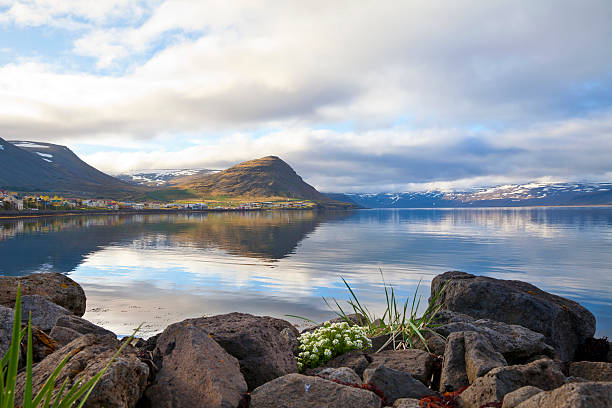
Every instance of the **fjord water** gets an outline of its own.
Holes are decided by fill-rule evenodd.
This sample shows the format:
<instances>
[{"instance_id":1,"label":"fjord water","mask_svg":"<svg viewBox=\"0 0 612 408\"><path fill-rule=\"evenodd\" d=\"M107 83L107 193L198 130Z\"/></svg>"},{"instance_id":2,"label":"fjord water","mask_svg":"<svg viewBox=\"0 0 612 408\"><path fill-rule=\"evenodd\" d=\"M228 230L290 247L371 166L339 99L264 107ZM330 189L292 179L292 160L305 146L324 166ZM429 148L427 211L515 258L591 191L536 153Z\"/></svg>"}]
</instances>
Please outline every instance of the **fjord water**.
<instances>
[{"instance_id":1,"label":"fjord water","mask_svg":"<svg viewBox=\"0 0 612 408\"><path fill-rule=\"evenodd\" d=\"M599 336L612 336L612 207L554 208L360 210L351 212L280 211L272 212L85 216L0 221L0 275L22 275L42 270L66 273L82 285L88 298L86 318L123 335L144 321L143 335L148 336L183 318L237 311L282 317L288 314L304 316L319 322L333 316L320 297L348 298L340 277L345 277L362 301L374 311L382 310L384 299L380 269L402 298L413 295L421 280L419 294L426 303L431 279L446 270L459 270L498 278L524 280L553 293L578 301L597 316Z\"/></svg>"}]
</instances>

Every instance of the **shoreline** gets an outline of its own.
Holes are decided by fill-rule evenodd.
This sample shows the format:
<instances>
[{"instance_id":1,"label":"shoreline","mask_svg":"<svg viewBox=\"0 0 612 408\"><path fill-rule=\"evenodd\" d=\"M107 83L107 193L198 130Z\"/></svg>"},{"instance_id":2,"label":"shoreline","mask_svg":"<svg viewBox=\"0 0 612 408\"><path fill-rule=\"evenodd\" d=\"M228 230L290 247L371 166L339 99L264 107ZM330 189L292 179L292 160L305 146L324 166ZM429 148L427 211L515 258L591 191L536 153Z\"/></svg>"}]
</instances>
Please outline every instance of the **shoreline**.
<instances>
[{"instance_id":1,"label":"shoreline","mask_svg":"<svg viewBox=\"0 0 612 408\"><path fill-rule=\"evenodd\" d=\"M319 207L311 208L290 208L266 209L262 208L244 209L234 209L230 208L218 209L194 210L162 209L153 209L133 210L129 209L113 210L79 210L39 211L35 212L19 211L0 211L0 220L5 219L19 219L93 215L130 215L137 214L141 215L154 214L197 214L231 212L253 212L276 211L343 211L366 210L476 210L527 209L564 208L612 208L612 204L597 204L593 205L555 205L533 206L512 206L482 207L430 207L386 208L346 208L348 209Z\"/></svg>"},{"instance_id":2,"label":"shoreline","mask_svg":"<svg viewBox=\"0 0 612 408\"><path fill-rule=\"evenodd\" d=\"M23 219L32 218L55 217L94 215L138 215L161 214L199 214L210 213L233 212L253 212L276 211L312 211L327 210L324 208L290 208L268 209L257 208L253 209L235 209L228 208L224 209L189 210L167 209L155 209L133 210L126 209L118 210L71 210L49 211L39 211L35 212L15 211L0 212L0 220L5 219Z\"/></svg>"}]
</instances>

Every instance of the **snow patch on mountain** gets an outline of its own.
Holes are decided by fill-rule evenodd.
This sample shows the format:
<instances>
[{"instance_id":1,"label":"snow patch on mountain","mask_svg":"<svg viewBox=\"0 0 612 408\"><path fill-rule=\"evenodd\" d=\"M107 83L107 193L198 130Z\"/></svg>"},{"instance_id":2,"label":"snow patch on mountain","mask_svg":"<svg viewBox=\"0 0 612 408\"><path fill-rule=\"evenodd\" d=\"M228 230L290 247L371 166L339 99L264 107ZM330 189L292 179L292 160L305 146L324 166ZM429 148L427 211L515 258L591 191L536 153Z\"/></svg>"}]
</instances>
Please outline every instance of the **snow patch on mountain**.
<instances>
[{"instance_id":1,"label":"snow patch on mountain","mask_svg":"<svg viewBox=\"0 0 612 408\"><path fill-rule=\"evenodd\" d=\"M17 142L19 143L13 143L16 147L25 148L29 148L46 149L50 147L46 145L37 144L29 142L25 142L21 143Z\"/></svg>"}]
</instances>

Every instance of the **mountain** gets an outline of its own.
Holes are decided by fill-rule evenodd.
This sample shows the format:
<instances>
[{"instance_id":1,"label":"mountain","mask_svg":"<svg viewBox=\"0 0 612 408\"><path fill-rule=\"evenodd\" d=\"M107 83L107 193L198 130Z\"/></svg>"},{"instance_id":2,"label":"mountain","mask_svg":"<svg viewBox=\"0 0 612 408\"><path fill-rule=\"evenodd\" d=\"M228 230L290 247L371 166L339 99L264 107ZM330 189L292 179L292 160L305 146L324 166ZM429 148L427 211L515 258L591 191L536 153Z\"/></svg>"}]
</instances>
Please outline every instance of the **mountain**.
<instances>
[{"instance_id":1,"label":"mountain","mask_svg":"<svg viewBox=\"0 0 612 408\"><path fill-rule=\"evenodd\" d=\"M142 187L131 185L108 175L94 168L83 161L67 147L48 143L23 141L6 141L0 138L0 188L21 191L72 193L90 195L103 195L142 192Z\"/></svg>"},{"instance_id":2,"label":"mountain","mask_svg":"<svg viewBox=\"0 0 612 408\"><path fill-rule=\"evenodd\" d=\"M537 206L581 205L612 205L612 183L530 183L522 185L508 185L477 189L471 191L455 192L430 191L424 192L379 193L330 193L329 196L336 200L351 202L367 208L435 208L496 207Z\"/></svg>"},{"instance_id":3,"label":"mountain","mask_svg":"<svg viewBox=\"0 0 612 408\"><path fill-rule=\"evenodd\" d=\"M168 169L154 170L136 170L131 172L115 175L115 177L123 181L133 184L159 188L170 184L176 180L188 176L209 174L217 172L220 170L202 169Z\"/></svg>"},{"instance_id":4,"label":"mountain","mask_svg":"<svg viewBox=\"0 0 612 408\"><path fill-rule=\"evenodd\" d=\"M268 156L262 158L241 163L230 168L216 173L203 175L199 174L175 180L173 184L178 187L190 190L201 196L260 197L275 197L303 199L330 206L336 205L345 206L351 206L350 204L340 203L319 192L313 187L305 182L287 163L275 156Z\"/></svg>"}]
</instances>

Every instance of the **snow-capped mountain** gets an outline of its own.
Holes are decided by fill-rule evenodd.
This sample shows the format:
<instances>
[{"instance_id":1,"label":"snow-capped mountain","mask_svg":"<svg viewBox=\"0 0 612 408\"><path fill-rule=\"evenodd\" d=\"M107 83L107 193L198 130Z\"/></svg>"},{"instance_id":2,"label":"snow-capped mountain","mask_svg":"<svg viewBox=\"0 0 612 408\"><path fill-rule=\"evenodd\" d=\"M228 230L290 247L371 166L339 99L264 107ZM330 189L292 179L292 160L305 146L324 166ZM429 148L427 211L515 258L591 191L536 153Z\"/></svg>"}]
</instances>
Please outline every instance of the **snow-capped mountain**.
<instances>
[{"instance_id":1,"label":"snow-capped mountain","mask_svg":"<svg viewBox=\"0 0 612 408\"><path fill-rule=\"evenodd\" d=\"M612 183L531 183L522 185L508 185L476 189L471 191L453 192L430 191L424 192L378 193L332 193L328 195L337 200L348 201L369 208L405 208L458 207L473 207L561 205L591 205L612 204Z\"/></svg>"},{"instance_id":2,"label":"snow-capped mountain","mask_svg":"<svg viewBox=\"0 0 612 408\"><path fill-rule=\"evenodd\" d=\"M140 192L143 188L122 182L94 168L83 161L67 147L50 143L29 141L6 141L0 137L0 189L6 189L18 191L47 191L69 193L77 195L102 194L110 194Z\"/></svg>"},{"instance_id":3,"label":"snow-capped mountain","mask_svg":"<svg viewBox=\"0 0 612 408\"><path fill-rule=\"evenodd\" d=\"M203 169L161 169L157 170L138 170L127 173L116 175L116 177L122 180L133 184L150 186L153 187L161 187L165 186L170 182L183 177L199 174L209 174L219 172L219 170Z\"/></svg>"}]
</instances>

